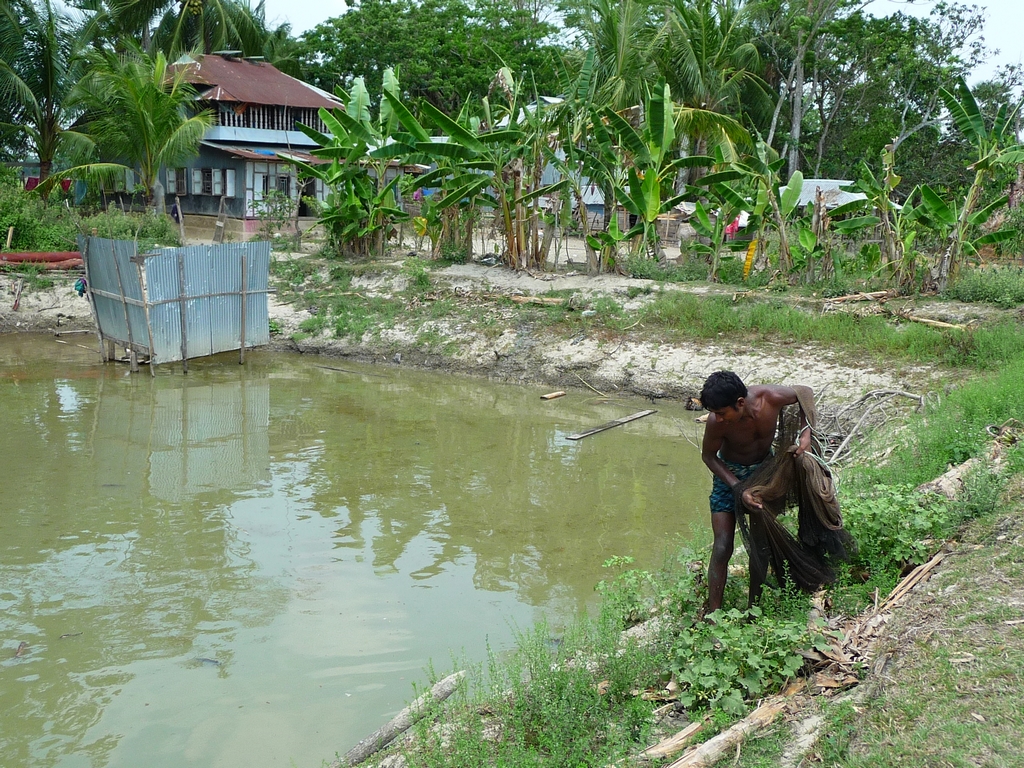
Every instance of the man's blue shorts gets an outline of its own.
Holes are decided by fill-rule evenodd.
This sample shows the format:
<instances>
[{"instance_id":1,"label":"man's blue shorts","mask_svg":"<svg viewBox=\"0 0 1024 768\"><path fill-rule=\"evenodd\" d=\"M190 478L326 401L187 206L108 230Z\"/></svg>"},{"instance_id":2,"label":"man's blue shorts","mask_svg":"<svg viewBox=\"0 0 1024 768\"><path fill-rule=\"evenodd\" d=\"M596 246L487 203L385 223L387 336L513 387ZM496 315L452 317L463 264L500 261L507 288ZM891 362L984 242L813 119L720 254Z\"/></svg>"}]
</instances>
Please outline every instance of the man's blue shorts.
<instances>
[{"instance_id":1,"label":"man's blue shorts","mask_svg":"<svg viewBox=\"0 0 1024 768\"><path fill-rule=\"evenodd\" d=\"M735 513L735 498L732 490L727 483L715 475L713 479L713 486L709 499L711 513L726 512ZM742 481L752 475L758 468L761 462L753 465L743 465L721 459L722 461L738 479Z\"/></svg>"}]
</instances>

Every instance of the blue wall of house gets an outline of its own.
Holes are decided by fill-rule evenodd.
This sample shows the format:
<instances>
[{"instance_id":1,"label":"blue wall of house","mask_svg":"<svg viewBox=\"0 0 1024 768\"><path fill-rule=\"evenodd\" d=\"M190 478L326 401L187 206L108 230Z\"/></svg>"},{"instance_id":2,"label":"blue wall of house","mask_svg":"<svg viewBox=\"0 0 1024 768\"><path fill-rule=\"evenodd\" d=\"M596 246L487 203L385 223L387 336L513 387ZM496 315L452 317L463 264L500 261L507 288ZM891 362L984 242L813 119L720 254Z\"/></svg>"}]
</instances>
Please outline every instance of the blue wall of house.
<instances>
[{"instance_id":1,"label":"blue wall of house","mask_svg":"<svg viewBox=\"0 0 1024 768\"><path fill-rule=\"evenodd\" d=\"M246 160L210 147L202 146L198 156L184 166L187 194L177 193L184 215L192 214L217 216L220 208L220 195L193 194L192 175L193 169L234 169L235 175L234 196L226 199L225 203L228 216L234 218L245 218L245 168ZM166 198L168 212L175 201L175 194L167 193ZM167 168L161 173L161 181L167 190Z\"/></svg>"}]
</instances>

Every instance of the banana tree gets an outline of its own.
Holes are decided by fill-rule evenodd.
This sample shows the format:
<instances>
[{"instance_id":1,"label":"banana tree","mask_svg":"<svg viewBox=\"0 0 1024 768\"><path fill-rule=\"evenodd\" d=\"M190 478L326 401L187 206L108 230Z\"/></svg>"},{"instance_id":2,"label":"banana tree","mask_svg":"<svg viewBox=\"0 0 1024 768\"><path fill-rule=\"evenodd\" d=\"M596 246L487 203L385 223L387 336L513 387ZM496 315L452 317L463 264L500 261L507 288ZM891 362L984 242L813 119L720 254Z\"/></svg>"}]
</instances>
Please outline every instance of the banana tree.
<instances>
[{"instance_id":1,"label":"banana tree","mask_svg":"<svg viewBox=\"0 0 1024 768\"><path fill-rule=\"evenodd\" d=\"M755 145L754 153L740 159L727 157L720 148L716 150L715 163L720 170L702 177L695 183L708 188L709 192L717 187L716 196L739 194L733 187L725 186L737 181L752 190L751 199L739 198L731 201L737 212L745 210L751 213L758 226L756 256L760 256L765 242L765 233L770 218L774 224L779 236L779 268L787 274L793 267L793 258L788 239L787 221L796 209L803 186L803 177L799 171L795 172L785 186L781 185L779 172L785 161L775 157L773 151L760 139Z\"/></svg>"},{"instance_id":2,"label":"banana tree","mask_svg":"<svg viewBox=\"0 0 1024 768\"><path fill-rule=\"evenodd\" d=\"M922 201L920 219L939 233L943 240L947 240L961 223L962 213L954 202L947 202L930 186L923 184L920 188ZM965 238L961 245L962 255L969 257L977 257L980 248L986 245L1009 241L1018 234L1014 228L1002 228L973 239ZM996 211L1006 206L1009 198L1005 195L976 210L965 218L969 229L975 229L984 225Z\"/></svg>"},{"instance_id":3,"label":"banana tree","mask_svg":"<svg viewBox=\"0 0 1024 768\"><path fill-rule=\"evenodd\" d=\"M494 79L503 96L495 106L486 98L481 101L482 118L461 116L456 120L427 102L422 105L421 119L442 133L438 140L432 140L418 123L414 148L437 163L437 168L417 181L419 187L439 186L441 198L437 204L442 210L455 206L487 205L495 210L504 243L503 260L508 266L519 269L543 266L537 230L539 219L536 206L541 197L554 195L568 184L567 178L550 185L541 185L544 151L547 140L539 102L533 110L518 108L519 87L506 67ZM385 93L394 108L402 108L402 123L413 119L394 94Z\"/></svg>"},{"instance_id":4,"label":"banana tree","mask_svg":"<svg viewBox=\"0 0 1024 768\"><path fill-rule=\"evenodd\" d=\"M705 205L700 199L696 202L694 215L691 220L692 225L699 235L707 239L709 243L695 243L693 249L704 254L709 264L709 280L717 280L721 264L722 252L725 246L727 225L738 217L740 213L751 209L750 202L745 198L732 186L724 181L710 183L705 193L709 199L709 205ZM738 244L732 251L747 246Z\"/></svg>"},{"instance_id":5,"label":"banana tree","mask_svg":"<svg viewBox=\"0 0 1024 768\"><path fill-rule=\"evenodd\" d=\"M779 265L783 272L789 272L794 265L788 238L787 220L795 210L802 190L803 176L799 171L794 172L786 185L782 187L780 172L785 162L763 140L757 139L753 153L730 163L730 169L739 172L741 178L754 187L754 203L751 213L758 225L756 261L762 255L766 240L765 234L769 217L773 220L779 236Z\"/></svg>"},{"instance_id":6,"label":"banana tree","mask_svg":"<svg viewBox=\"0 0 1024 768\"><path fill-rule=\"evenodd\" d=\"M661 251L656 228L657 217L675 208L687 195L673 193L674 181L680 169L711 166L714 160L705 156L678 157L675 151L677 137L676 124L677 115L668 84L661 80L647 96L642 124L636 128L620 113L607 108L594 115L594 126L608 125L609 133L594 130L599 142L614 137L617 151L622 157L626 177L614 187L617 200L637 221L625 234L626 238L642 235L636 242L634 252L638 255L646 249L648 256L659 256Z\"/></svg>"},{"instance_id":7,"label":"banana tree","mask_svg":"<svg viewBox=\"0 0 1024 768\"><path fill-rule=\"evenodd\" d=\"M901 206L893 200L893 192L902 179L894 170L894 154L890 144L882 152L883 176L877 177L866 163L861 164L861 178L845 191L860 191L865 197L837 207L830 212L833 230L849 235L878 228L880 233L879 267L899 291L907 291L913 289L916 277L918 253L915 246L923 210L920 205L915 206L913 202L919 195L918 188L913 189Z\"/></svg>"},{"instance_id":8,"label":"banana tree","mask_svg":"<svg viewBox=\"0 0 1024 768\"><path fill-rule=\"evenodd\" d=\"M338 89L337 94L345 103L345 108L321 109L318 114L331 135L325 135L308 126L299 124L300 129L319 145L311 154L326 161L323 165L295 161L304 177L319 179L328 191L319 218L332 243L339 251L359 256L382 255L388 239L394 233L394 225L407 216L397 205L398 174L388 181L387 173L393 159L416 151L399 131L399 117L387 99L382 99L378 119L373 121L370 114L370 99L362 77L355 79L349 92ZM399 92L399 81L391 68L385 70L383 84L384 94Z\"/></svg>"},{"instance_id":9,"label":"banana tree","mask_svg":"<svg viewBox=\"0 0 1024 768\"><path fill-rule=\"evenodd\" d=\"M1012 107L1005 104L1000 107L991 126L987 127L985 119L971 91L961 77L952 91L940 88L940 95L955 125L974 147L976 159L969 167L976 172L947 238L947 244L936 266L933 277L939 290L944 290L950 277L956 273L964 256L974 213L979 201L983 185L1008 158L1022 155L1021 147L1016 144L1015 126L1020 103Z\"/></svg>"}]
</instances>

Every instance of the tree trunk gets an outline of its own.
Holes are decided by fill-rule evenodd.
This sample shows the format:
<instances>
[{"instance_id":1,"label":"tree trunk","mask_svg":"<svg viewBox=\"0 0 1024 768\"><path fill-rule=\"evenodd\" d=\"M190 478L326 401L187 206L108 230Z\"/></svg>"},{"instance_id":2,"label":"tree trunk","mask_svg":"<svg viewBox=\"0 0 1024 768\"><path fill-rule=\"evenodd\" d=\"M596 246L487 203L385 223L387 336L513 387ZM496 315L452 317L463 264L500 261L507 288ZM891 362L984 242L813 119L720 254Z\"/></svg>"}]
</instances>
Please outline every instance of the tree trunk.
<instances>
[{"instance_id":1,"label":"tree trunk","mask_svg":"<svg viewBox=\"0 0 1024 768\"><path fill-rule=\"evenodd\" d=\"M802 34L797 49L797 57L795 63L795 71L791 96L791 124L787 165L787 180L791 178L795 172L799 170L800 160L800 143L804 105L803 100L803 93L805 76L803 54L805 49Z\"/></svg>"}]
</instances>

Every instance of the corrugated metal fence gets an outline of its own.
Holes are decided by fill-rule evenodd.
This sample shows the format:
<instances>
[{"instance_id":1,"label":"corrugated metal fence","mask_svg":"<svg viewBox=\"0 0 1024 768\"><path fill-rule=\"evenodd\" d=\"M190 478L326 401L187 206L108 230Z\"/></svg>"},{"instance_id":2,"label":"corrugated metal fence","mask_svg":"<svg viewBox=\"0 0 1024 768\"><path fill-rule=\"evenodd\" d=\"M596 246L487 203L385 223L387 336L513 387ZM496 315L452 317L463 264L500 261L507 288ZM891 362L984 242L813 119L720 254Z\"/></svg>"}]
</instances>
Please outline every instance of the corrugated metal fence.
<instances>
[{"instance_id":1,"label":"corrugated metal fence","mask_svg":"<svg viewBox=\"0 0 1024 768\"><path fill-rule=\"evenodd\" d=\"M244 349L269 343L268 307L270 247L268 241L161 249L139 254L135 242L91 237L79 239L85 265L88 290L95 312L102 347L109 349L114 342L126 348L133 361L140 355L148 357L151 364L182 360L187 371L187 359L238 349L244 361ZM101 349L105 360L113 355Z\"/></svg>"}]
</instances>

